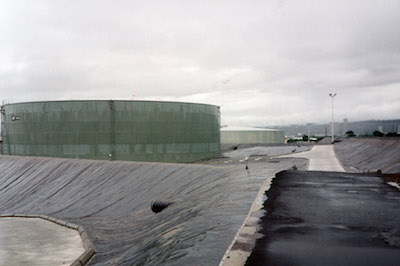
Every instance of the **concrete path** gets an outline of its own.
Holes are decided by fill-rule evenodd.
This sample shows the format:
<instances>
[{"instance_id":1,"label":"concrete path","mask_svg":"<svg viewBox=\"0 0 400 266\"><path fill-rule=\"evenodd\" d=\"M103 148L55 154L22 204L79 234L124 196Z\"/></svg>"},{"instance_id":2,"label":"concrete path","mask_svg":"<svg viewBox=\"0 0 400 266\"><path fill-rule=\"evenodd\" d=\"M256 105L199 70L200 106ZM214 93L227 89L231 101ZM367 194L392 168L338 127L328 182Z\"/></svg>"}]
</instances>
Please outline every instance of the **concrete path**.
<instances>
[{"instance_id":1,"label":"concrete path","mask_svg":"<svg viewBox=\"0 0 400 266\"><path fill-rule=\"evenodd\" d=\"M76 231L39 218L0 218L0 265L69 265L73 262L85 251L79 233Z\"/></svg>"},{"instance_id":2,"label":"concrete path","mask_svg":"<svg viewBox=\"0 0 400 266\"><path fill-rule=\"evenodd\" d=\"M285 171L278 174L266 194L268 198L264 205L265 215L260 222L262 237L258 240L245 266L282 265L339 265L343 266L366 265L399 265L400 259L400 193L395 189L385 184L380 177L366 174L310 171Z\"/></svg>"},{"instance_id":3,"label":"concrete path","mask_svg":"<svg viewBox=\"0 0 400 266\"><path fill-rule=\"evenodd\" d=\"M278 157L301 158L305 158L309 160L308 170L313 171L325 171L346 172L338 160L335 154L333 149L333 145L316 145L309 151L298 153L280 156Z\"/></svg>"}]
</instances>

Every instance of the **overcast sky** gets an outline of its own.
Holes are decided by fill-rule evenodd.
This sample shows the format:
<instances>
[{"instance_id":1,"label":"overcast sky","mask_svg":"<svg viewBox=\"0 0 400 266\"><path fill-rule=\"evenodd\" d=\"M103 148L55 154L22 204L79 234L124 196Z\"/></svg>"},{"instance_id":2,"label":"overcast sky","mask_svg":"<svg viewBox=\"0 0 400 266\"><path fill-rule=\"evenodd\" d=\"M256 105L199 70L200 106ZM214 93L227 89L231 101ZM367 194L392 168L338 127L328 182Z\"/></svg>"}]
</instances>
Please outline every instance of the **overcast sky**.
<instances>
[{"instance_id":1,"label":"overcast sky","mask_svg":"<svg viewBox=\"0 0 400 266\"><path fill-rule=\"evenodd\" d=\"M105 99L184 101L221 105L222 124L248 126L281 125L300 123L327 123L330 119L331 105L330 92L337 93L335 100L335 117L337 122L347 118L351 121L374 119L400 119L400 0L394 0L324 0L204 1L172 0L148 1L78 1L64 0L34 1L0 0L0 98L15 102L44 100Z\"/></svg>"}]
</instances>

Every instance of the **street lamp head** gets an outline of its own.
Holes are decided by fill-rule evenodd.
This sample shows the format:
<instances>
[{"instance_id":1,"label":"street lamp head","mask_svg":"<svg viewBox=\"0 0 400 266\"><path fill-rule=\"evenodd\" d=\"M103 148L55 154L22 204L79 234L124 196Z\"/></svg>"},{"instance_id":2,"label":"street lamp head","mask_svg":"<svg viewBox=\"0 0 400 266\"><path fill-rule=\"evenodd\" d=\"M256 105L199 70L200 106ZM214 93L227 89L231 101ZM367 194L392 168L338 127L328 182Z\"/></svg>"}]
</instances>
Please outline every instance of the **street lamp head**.
<instances>
[{"instance_id":1,"label":"street lamp head","mask_svg":"<svg viewBox=\"0 0 400 266\"><path fill-rule=\"evenodd\" d=\"M331 97L335 97L336 95L336 93L332 94L331 92L329 95Z\"/></svg>"}]
</instances>

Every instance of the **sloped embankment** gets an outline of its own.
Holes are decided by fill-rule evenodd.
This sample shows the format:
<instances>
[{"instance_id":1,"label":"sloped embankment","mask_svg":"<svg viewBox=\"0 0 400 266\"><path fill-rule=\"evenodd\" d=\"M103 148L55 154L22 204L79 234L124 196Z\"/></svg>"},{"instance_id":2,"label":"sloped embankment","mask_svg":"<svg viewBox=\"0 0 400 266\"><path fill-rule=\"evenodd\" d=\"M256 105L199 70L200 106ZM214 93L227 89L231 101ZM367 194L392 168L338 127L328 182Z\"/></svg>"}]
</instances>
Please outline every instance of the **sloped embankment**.
<instances>
[{"instance_id":1,"label":"sloped embankment","mask_svg":"<svg viewBox=\"0 0 400 266\"><path fill-rule=\"evenodd\" d=\"M153 163L121 162L6 156L1 156L0 161L0 213L24 213L48 215L84 226L95 245L97 253L92 263L96 265L217 265L246 216L252 203L265 179L280 170L290 168L294 161L283 161L273 164L261 163L250 166L250 171L246 171L243 165L217 166ZM156 199L174 203L160 213L154 214L150 209L150 202Z\"/></svg>"},{"instance_id":2,"label":"sloped embankment","mask_svg":"<svg viewBox=\"0 0 400 266\"><path fill-rule=\"evenodd\" d=\"M346 139L339 143L336 143L334 147L336 155L347 170L352 171L375 171L380 170L384 173L396 173L400 172L400 139L380 139L376 138L364 139L350 138L352 139Z\"/></svg>"}]
</instances>

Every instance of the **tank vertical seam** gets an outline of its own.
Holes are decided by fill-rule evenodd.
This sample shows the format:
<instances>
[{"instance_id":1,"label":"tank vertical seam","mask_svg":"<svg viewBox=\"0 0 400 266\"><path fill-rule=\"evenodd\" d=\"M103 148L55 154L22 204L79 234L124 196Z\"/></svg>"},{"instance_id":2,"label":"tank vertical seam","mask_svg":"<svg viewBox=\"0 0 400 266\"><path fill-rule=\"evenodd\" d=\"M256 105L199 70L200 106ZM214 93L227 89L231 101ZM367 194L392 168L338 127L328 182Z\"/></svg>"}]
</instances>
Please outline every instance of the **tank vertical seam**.
<instances>
[{"instance_id":1,"label":"tank vertical seam","mask_svg":"<svg viewBox=\"0 0 400 266\"><path fill-rule=\"evenodd\" d=\"M109 101L110 105L110 131L111 135L110 148L110 154L109 159L110 161L114 160L114 150L115 134L115 130L114 113L114 109L113 100L111 100Z\"/></svg>"},{"instance_id":2,"label":"tank vertical seam","mask_svg":"<svg viewBox=\"0 0 400 266\"><path fill-rule=\"evenodd\" d=\"M11 153L10 144L9 135L8 128L8 124L6 123L4 123L5 132L6 134L5 133L6 138L5 138L7 141L8 151L8 155L12 155ZM4 110L4 120L7 120L5 109ZM2 121L3 123L3 118Z\"/></svg>"}]
</instances>

